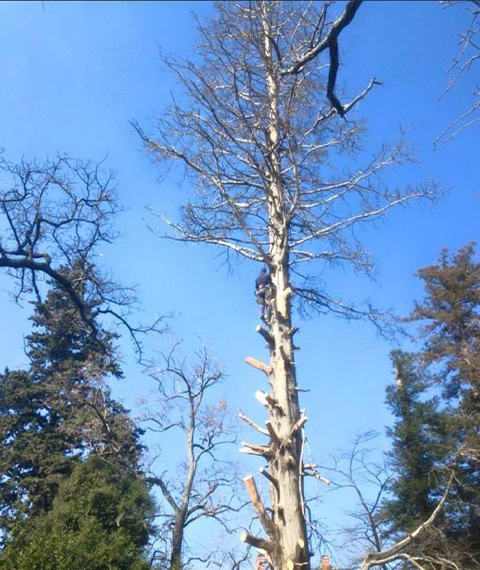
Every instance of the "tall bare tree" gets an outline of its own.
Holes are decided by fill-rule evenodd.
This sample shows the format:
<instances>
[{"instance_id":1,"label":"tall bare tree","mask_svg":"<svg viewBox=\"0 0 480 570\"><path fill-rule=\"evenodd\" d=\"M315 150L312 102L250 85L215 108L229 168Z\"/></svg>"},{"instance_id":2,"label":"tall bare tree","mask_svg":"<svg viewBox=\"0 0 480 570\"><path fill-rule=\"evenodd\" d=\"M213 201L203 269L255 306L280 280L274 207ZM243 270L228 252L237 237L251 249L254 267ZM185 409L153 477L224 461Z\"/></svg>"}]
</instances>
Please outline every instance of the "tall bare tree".
<instances>
[{"instance_id":1,"label":"tall bare tree","mask_svg":"<svg viewBox=\"0 0 480 570\"><path fill-rule=\"evenodd\" d=\"M171 569L180 569L198 557L185 558L186 529L200 519L216 520L229 531L227 523L228 515L241 509L234 490L237 477L233 463L221 459L221 448L236 441L235 433L228 409L224 398L212 405L210 394L223 377L222 367L204 348L196 354L196 360L192 367L188 365L186 359L179 354L176 344L159 364L151 367L150 374L158 383L158 397L147 403L143 420L150 431L169 435L171 441L178 441L174 432L181 432L183 439L177 446L185 451L185 456L178 465L159 474L153 472L148 481L159 488L167 505L160 535L170 535L169 562Z\"/></svg>"},{"instance_id":2,"label":"tall bare tree","mask_svg":"<svg viewBox=\"0 0 480 570\"><path fill-rule=\"evenodd\" d=\"M380 325L383 316L369 307L359 310L321 287L314 275L325 264L344 263L366 272L372 269L369 256L355 236L356 227L377 220L393 207L413 199L433 195L435 189L430 183L418 188L390 189L379 176L383 168L408 161L410 156L401 143L383 147L376 157L358 166L362 123L343 120L378 82L373 78L364 90L342 104L336 94L339 38L353 18L362 2L348 1L342 13L336 14L338 3L270 2L216 2L214 15L208 25L198 24L200 39L195 61L172 57L166 62L186 91L187 99L174 100L169 110L158 119L156 133L148 134L134 124L155 160L182 163L196 188L196 196L183 207L181 220L166 220L173 231L169 236L181 241L208 243L268 266L271 277L271 316L267 327L256 327L269 346L270 364L249 358L248 363L265 373L270 386L270 393L256 393L268 413L266 428L245 420L268 440L265 445L245 444L244 451L266 459L269 468L263 471L271 486L271 504L267 510L258 493L252 476L244 480L266 537L244 534L245 542L264 551L275 570L309 569L310 563L304 497L303 430L307 417L300 409L295 363L293 304L320 312L332 311L348 318L370 318ZM308 265L313 272L306 274L301 270Z\"/></svg>"}]
</instances>

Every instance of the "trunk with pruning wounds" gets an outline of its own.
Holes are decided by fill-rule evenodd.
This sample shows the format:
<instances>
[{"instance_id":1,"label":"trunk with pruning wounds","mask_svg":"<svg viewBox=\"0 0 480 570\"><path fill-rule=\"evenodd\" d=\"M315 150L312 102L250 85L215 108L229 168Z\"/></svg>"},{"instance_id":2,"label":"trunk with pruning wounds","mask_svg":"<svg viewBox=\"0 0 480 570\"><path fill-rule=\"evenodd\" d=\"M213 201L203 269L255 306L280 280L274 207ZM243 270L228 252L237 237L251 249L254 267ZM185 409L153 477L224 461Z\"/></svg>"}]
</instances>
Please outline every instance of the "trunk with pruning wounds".
<instances>
[{"instance_id":1,"label":"trunk with pruning wounds","mask_svg":"<svg viewBox=\"0 0 480 570\"><path fill-rule=\"evenodd\" d=\"M268 459L270 475L279 483L272 485L272 517L275 529L279 529L278 545L271 536L273 564L275 568L310 568L307 544L307 534L303 500L302 469L302 419L299 405L295 371L291 320L290 289L288 273L288 266L285 262L277 264L272 262L272 287L274 291L271 302L273 315L270 330L272 341L270 353L271 379L271 403L268 407L269 419L267 423L271 435L269 444L272 454Z\"/></svg>"},{"instance_id":2,"label":"trunk with pruning wounds","mask_svg":"<svg viewBox=\"0 0 480 570\"><path fill-rule=\"evenodd\" d=\"M283 196L281 159L279 153L281 134L279 107L279 91L272 51L271 32L267 4L262 4L262 19L267 103L269 112L266 141L267 151L266 170L270 249L268 258L270 267L272 290L270 297L271 309L270 332L272 341L269 347L271 372L270 376L271 402L268 407L269 419L267 424L271 434L269 446L273 454L268 459L270 474L278 483L271 488L273 533L266 526L265 530L269 538L270 555L274 568L310 568L305 517L303 506L300 411L295 373L290 302L291 290L289 272L289 230L288 209Z\"/></svg>"}]
</instances>

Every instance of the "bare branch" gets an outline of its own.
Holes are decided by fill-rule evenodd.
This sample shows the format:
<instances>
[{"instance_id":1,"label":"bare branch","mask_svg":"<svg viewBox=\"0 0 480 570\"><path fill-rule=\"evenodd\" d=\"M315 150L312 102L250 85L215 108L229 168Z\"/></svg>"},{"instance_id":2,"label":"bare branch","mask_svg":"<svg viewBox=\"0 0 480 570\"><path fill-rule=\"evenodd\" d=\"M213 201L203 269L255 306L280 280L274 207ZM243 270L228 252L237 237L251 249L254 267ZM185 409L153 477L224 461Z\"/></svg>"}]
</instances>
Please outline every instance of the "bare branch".
<instances>
[{"instance_id":1,"label":"bare branch","mask_svg":"<svg viewBox=\"0 0 480 570\"><path fill-rule=\"evenodd\" d=\"M63 288L84 321L96 337L99 331L96 320L102 316L108 315L127 328L141 356L141 347L138 337L139 333L157 329L158 322L150 327L136 327L131 324L128 317L135 298L132 290L121 287L105 275L100 274L92 259L101 245L112 242L116 237L113 221L119 209L113 184L114 174L103 172L101 164L94 164L60 156L55 159L42 162L22 160L19 164L12 164L1 157L0 162L0 171L3 187L0 191L0 268L4 268L18 283L17 300L25 294L34 293L38 300L41 296L41 277L51 279Z\"/></svg>"},{"instance_id":2,"label":"bare branch","mask_svg":"<svg viewBox=\"0 0 480 570\"><path fill-rule=\"evenodd\" d=\"M453 61L448 71L451 76L447 86L438 98L438 100L442 99L451 91L455 88L462 77L466 78L478 64L480 60L480 45L477 39L480 31L480 13L477 3L473 1L462 2L452 1L443 1L439 3L446 7L450 7L460 5L470 12L470 21L465 30L459 34L459 41L460 49L458 54ZM480 90L476 83L472 93L473 99L471 106L444 128L440 134L434 139L434 148L440 143L448 142L466 129L479 122L478 111L480 107Z\"/></svg>"},{"instance_id":3,"label":"bare branch","mask_svg":"<svg viewBox=\"0 0 480 570\"><path fill-rule=\"evenodd\" d=\"M361 566L360 570L367 570L372 567L380 566L392 561L400 559L413 559L415 558L404 550L409 546L431 526L437 518L443 507L448 496L454 476L454 470L451 475L446 487L444 494L429 518L421 524L410 534L387 549L379 552L371 552L366 555Z\"/></svg>"},{"instance_id":4,"label":"bare branch","mask_svg":"<svg viewBox=\"0 0 480 570\"><path fill-rule=\"evenodd\" d=\"M327 96L333 107L342 118L349 109L342 106L335 93L335 89L339 63L338 54L338 38L343 29L349 25L353 20L357 11L362 3L362 0L350 0L347 4L344 11L338 19L332 24L328 33L322 38L310 49L302 54L292 65L282 71L283 74L296 74L303 70L307 64L317 57L321 53L328 48L330 57L330 66L327 85Z\"/></svg>"},{"instance_id":5,"label":"bare branch","mask_svg":"<svg viewBox=\"0 0 480 570\"><path fill-rule=\"evenodd\" d=\"M164 528L171 537L170 565L179 564L183 561L186 529L203 517L217 522L230 532L228 516L239 511L243 506L232 491L236 485L237 477L233 464L223 459L220 453L222 446L233 444L236 440L234 428L229 419L228 407L223 399L216 404L208 403L209 392L223 379L223 368L203 346L195 355L196 359L191 366L179 352L179 343L175 343L167 354L163 354L160 362L150 364L146 371L158 384L159 398L148 400L142 420L147 427L158 433L177 432L182 435L186 457L176 469L158 476L153 475L148 478L150 482L159 486L172 512L166 519Z\"/></svg>"}]
</instances>

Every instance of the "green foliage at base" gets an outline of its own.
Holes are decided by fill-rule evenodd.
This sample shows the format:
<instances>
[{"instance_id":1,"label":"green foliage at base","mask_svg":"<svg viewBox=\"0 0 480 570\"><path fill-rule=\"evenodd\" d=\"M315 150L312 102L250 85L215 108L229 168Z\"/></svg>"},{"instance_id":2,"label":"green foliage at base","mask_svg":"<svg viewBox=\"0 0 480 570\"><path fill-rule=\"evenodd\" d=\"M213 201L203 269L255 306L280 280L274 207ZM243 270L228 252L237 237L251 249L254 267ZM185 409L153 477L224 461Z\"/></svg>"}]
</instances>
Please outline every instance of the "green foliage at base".
<instances>
[{"instance_id":1,"label":"green foliage at base","mask_svg":"<svg viewBox=\"0 0 480 570\"><path fill-rule=\"evenodd\" d=\"M147 544L150 530L149 522L153 514L153 503L143 482L134 476L123 474L117 465L92 455L86 462L78 465L70 478L61 485L54 501L52 510L45 515L18 527L13 540L7 544L0 558L0 570L143 570L149 567L143 555L143 550Z\"/></svg>"}]
</instances>

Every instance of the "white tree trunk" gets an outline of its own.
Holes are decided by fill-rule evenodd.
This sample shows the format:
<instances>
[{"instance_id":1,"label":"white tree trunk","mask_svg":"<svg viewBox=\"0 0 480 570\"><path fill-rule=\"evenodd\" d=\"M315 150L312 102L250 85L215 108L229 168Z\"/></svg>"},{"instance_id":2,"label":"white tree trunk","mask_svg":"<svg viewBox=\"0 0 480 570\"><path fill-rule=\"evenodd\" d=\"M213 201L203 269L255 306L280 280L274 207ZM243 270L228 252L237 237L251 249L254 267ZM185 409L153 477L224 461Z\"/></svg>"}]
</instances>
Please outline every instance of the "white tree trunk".
<instances>
[{"instance_id":1,"label":"white tree trunk","mask_svg":"<svg viewBox=\"0 0 480 570\"><path fill-rule=\"evenodd\" d=\"M299 406L295 370L290 296L291 292L289 273L288 220L281 184L281 167L278 151L280 127L278 107L278 88L272 56L268 16L264 7L263 15L264 49L269 116L269 123L267 131L267 142L269 153L269 167L267 175L269 186L267 191L269 211L270 243L269 259L271 276L270 361L269 379L271 391L267 399L269 418L267 425L270 433L269 462L271 485L273 531L264 524L271 546L270 557L275 570L310 569L303 495L303 477L301 428L303 424Z\"/></svg>"}]
</instances>

